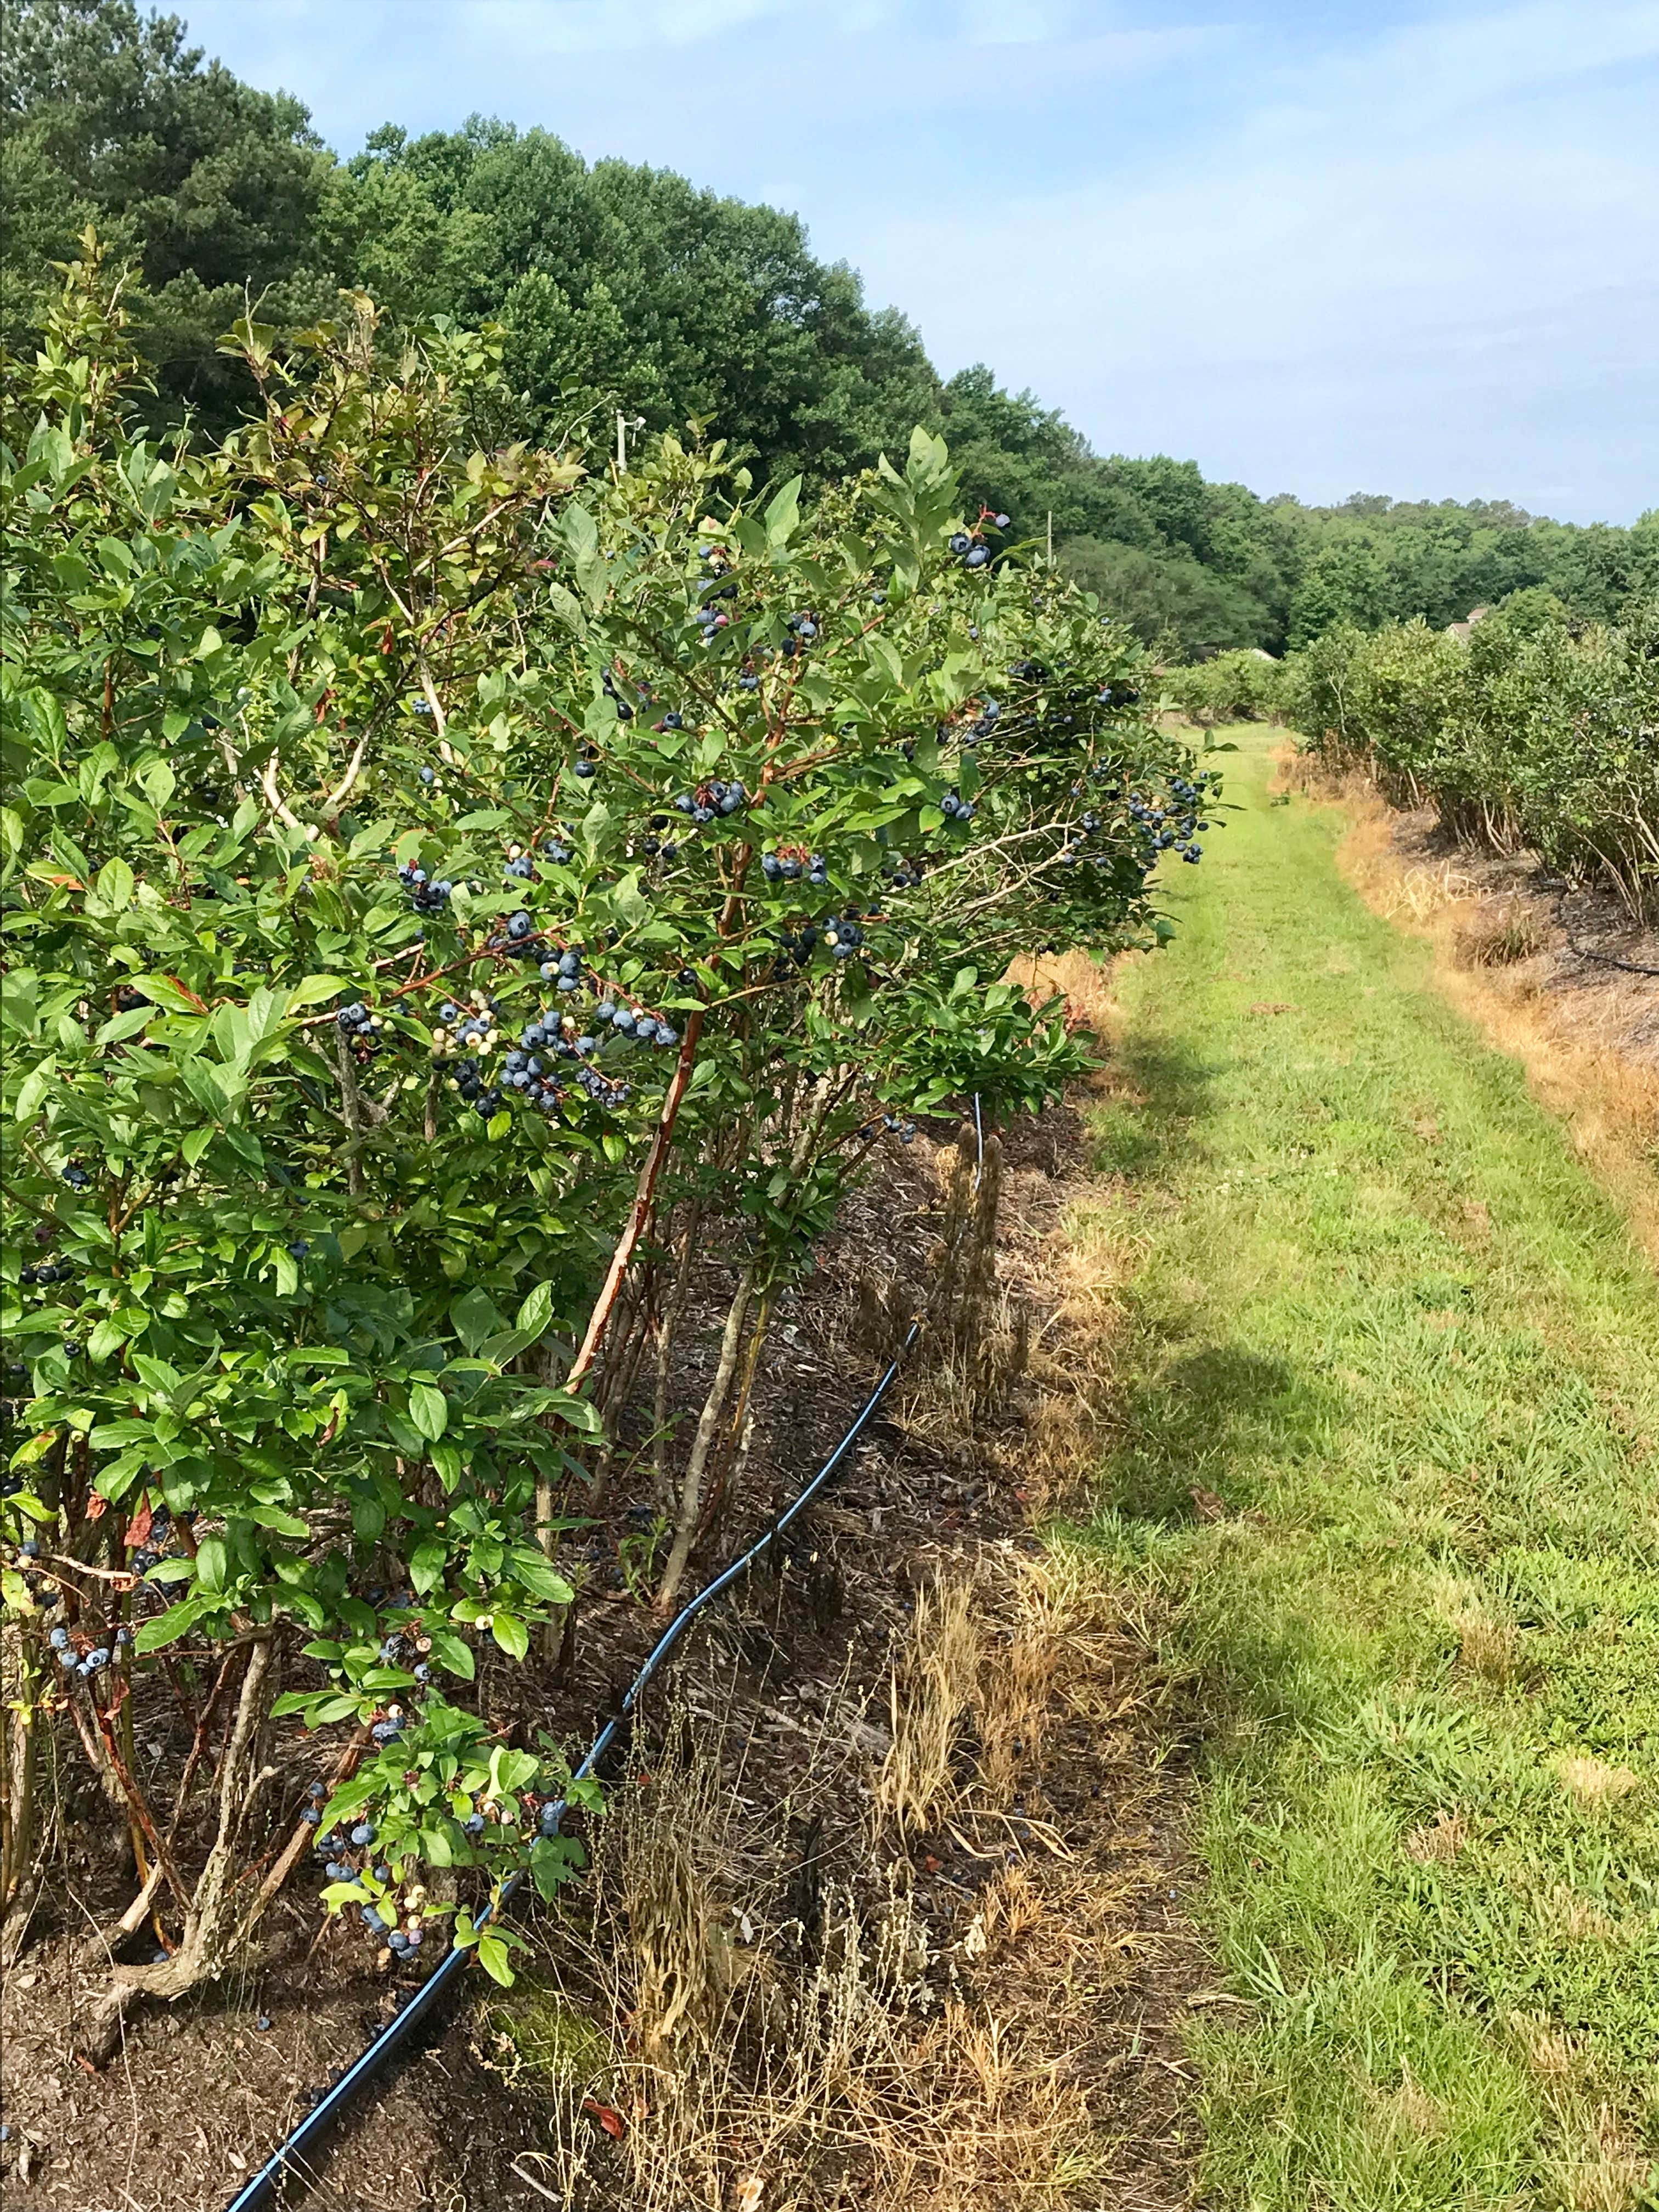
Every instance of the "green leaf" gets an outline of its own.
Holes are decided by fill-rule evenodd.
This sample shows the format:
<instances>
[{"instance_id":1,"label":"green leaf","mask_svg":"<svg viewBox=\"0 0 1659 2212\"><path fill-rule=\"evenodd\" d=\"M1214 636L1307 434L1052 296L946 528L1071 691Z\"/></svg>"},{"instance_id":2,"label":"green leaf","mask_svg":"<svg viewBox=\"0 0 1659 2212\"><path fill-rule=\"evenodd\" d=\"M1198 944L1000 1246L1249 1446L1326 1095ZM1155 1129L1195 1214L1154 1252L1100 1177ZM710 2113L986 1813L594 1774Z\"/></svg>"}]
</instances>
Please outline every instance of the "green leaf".
<instances>
[{"instance_id":1,"label":"green leaf","mask_svg":"<svg viewBox=\"0 0 1659 2212\"><path fill-rule=\"evenodd\" d=\"M313 1006L343 993L349 988L346 979L329 975L318 974L306 976L288 993L286 1012L291 1015L307 1006Z\"/></svg>"},{"instance_id":2,"label":"green leaf","mask_svg":"<svg viewBox=\"0 0 1659 2212\"><path fill-rule=\"evenodd\" d=\"M461 1679L470 1681L476 1679L476 1663L472 1650L461 1638L450 1632L434 1629L430 1632L431 1657L448 1671Z\"/></svg>"},{"instance_id":3,"label":"green leaf","mask_svg":"<svg viewBox=\"0 0 1659 2212\"><path fill-rule=\"evenodd\" d=\"M553 1286L549 1283L538 1283L518 1310L518 1319L513 1325L521 1330L532 1344L553 1316Z\"/></svg>"},{"instance_id":4,"label":"green leaf","mask_svg":"<svg viewBox=\"0 0 1659 2212\"><path fill-rule=\"evenodd\" d=\"M526 1656L529 1646L528 1632L523 1622L514 1615L498 1612L493 1615L491 1626L494 1638L498 1646L512 1658L521 1661Z\"/></svg>"},{"instance_id":5,"label":"green leaf","mask_svg":"<svg viewBox=\"0 0 1659 2212\"><path fill-rule=\"evenodd\" d=\"M803 479L798 474L783 485L766 507L764 520L769 548L775 553L787 547L799 523L799 497Z\"/></svg>"},{"instance_id":6,"label":"green leaf","mask_svg":"<svg viewBox=\"0 0 1659 2212\"><path fill-rule=\"evenodd\" d=\"M441 1390L428 1383L414 1382L410 1387L410 1417L419 1433L429 1443L435 1442L443 1433L447 1422L448 1410L447 1400Z\"/></svg>"},{"instance_id":7,"label":"green leaf","mask_svg":"<svg viewBox=\"0 0 1659 2212\"><path fill-rule=\"evenodd\" d=\"M100 1363L125 1341L125 1332L110 1319L102 1319L94 1325L88 1338L88 1354L95 1363Z\"/></svg>"},{"instance_id":8,"label":"green leaf","mask_svg":"<svg viewBox=\"0 0 1659 2212\"><path fill-rule=\"evenodd\" d=\"M111 915L122 912L131 903L134 886L133 871L125 860L118 856L111 858L100 871L94 881L93 899L89 901L89 909L94 902L97 912Z\"/></svg>"},{"instance_id":9,"label":"green leaf","mask_svg":"<svg viewBox=\"0 0 1659 2212\"><path fill-rule=\"evenodd\" d=\"M506 1318L486 1293L476 1287L451 1303L450 1320L468 1352L475 1355L491 1335L501 1332L506 1327Z\"/></svg>"},{"instance_id":10,"label":"green leaf","mask_svg":"<svg viewBox=\"0 0 1659 2212\"><path fill-rule=\"evenodd\" d=\"M514 1978L507 1946L498 1936L486 1933L480 1936L477 1948L480 1963L495 1981L502 1987L512 1987Z\"/></svg>"},{"instance_id":11,"label":"green leaf","mask_svg":"<svg viewBox=\"0 0 1659 2212\"><path fill-rule=\"evenodd\" d=\"M538 1838L530 1849L530 1870L538 1893L544 1900L550 1901L586 1861L586 1852L581 1844L573 1838Z\"/></svg>"},{"instance_id":12,"label":"green leaf","mask_svg":"<svg viewBox=\"0 0 1659 2212\"><path fill-rule=\"evenodd\" d=\"M423 1595L436 1585L441 1578L448 1561L448 1547L441 1538L431 1537L416 1545L410 1553L409 1564L411 1582L417 1593Z\"/></svg>"},{"instance_id":13,"label":"green leaf","mask_svg":"<svg viewBox=\"0 0 1659 2212\"><path fill-rule=\"evenodd\" d=\"M513 1571L517 1579L535 1596L557 1605L568 1604L575 1595L569 1583L555 1570L542 1554L527 1547L514 1546L511 1555Z\"/></svg>"},{"instance_id":14,"label":"green leaf","mask_svg":"<svg viewBox=\"0 0 1659 2212\"><path fill-rule=\"evenodd\" d=\"M156 1650L173 1643L187 1632L207 1608L203 1601L197 1598L187 1598L141 1624L133 1638L134 1649L141 1654Z\"/></svg>"}]
</instances>

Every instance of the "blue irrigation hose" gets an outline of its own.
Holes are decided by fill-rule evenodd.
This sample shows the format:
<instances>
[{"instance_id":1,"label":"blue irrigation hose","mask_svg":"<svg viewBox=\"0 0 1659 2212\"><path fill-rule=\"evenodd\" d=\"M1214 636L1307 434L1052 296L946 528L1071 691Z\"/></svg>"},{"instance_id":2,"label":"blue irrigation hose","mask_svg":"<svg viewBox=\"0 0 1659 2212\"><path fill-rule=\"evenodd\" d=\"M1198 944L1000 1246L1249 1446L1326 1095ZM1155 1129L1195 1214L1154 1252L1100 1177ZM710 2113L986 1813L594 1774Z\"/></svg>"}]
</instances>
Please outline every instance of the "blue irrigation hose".
<instances>
[{"instance_id":1,"label":"blue irrigation hose","mask_svg":"<svg viewBox=\"0 0 1659 2212\"><path fill-rule=\"evenodd\" d=\"M258 2172L246 2183L228 2208L228 2212L260 2212L304 2153L342 2113L355 2094L432 2015L468 1963L473 1947L455 1946L394 2017L329 2088ZM696 1616L740 1577L784 1533L827 1482L873 1415L922 1329L918 1317L846 1434L809 1483L744 1553L690 1600L671 1623L637 1673L619 1706L573 1773L573 1781L589 1778L625 1723L643 1690ZM524 1880L517 1872L503 1883L494 1904L481 1911L474 1924L480 1929L505 1907ZM979 1096L974 1095L974 1116L977 1155L974 1187L977 1191L983 1164L983 1131ZM568 1801L557 1801L555 1814L562 1821Z\"/></svg>"}]
</instances>

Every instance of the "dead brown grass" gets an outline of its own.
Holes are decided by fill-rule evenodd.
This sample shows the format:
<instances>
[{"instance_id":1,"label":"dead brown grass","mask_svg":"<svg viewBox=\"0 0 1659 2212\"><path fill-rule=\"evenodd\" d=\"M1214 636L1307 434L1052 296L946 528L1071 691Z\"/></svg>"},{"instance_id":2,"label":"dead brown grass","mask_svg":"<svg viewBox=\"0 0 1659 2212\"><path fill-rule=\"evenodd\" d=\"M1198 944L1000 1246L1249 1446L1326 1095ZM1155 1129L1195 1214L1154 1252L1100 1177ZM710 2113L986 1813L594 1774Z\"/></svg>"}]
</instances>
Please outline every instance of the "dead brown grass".
<instances>
[{"instance_id":1,"label":"dead brown grass","mask_svg":"<svg viewBox=\"0 0 1659 2212\"><path fill-rule=\"evenodd\" d=\"M813 2212L863 2204L935 2212L1055 2212L1094 2203L1123 2146L1091 2090L1112 2073L1103 2007L1141 1970L1143 1906L1168 1878L1136 1849L1121 1856L1038 1813L1046 1748L1054 1730L1133 1709L1125 1682L1137 1644L1077 1562L997 1553L923 1593L893 1674L893 1745L873 1779L857 1746L827 1727L813 1753L814 1809L802 1844L757 1827L714 1716L727 1704L718 1679L690 1689L612 1801L583 1894L542 1965L539 1987L498 2008L479 2054L518 2077L538 2072L549 2091L549 2131L520 2169L562 2204L659 2212L738 2205ZM1103 1818L1116 1845L1136 1801L1127 1793Z\"/></svg>"},{"instance_id":2,"label":"dead brown grass","mask_svg":"<svg viewBox=\"0 0 1659 2212\"><path fill-rule=\"evenodd\" d=\"M1064 953L1031 956L1018 962L1008 970L1010 979L1023 984L1037 1004L1056 997L1064 999L1066 1024L1074 1030L1085 1030L1103 1039L1110 1036L1119 1014L1112 988L1113 966L1085 951L1074 950Z\"/></svg>"},{"instance_id":3,"label":"dead brown grass","mask_svg":"<svg viewBox=\"0 0 1659 2212\"><path fill-rule=\"evenodd\" d=\"M1419 1824L1407 1833L1403 1843L1407 1856L1418 1863L1448 1863L1454 1860L1468 1840L1471 1831L1462 1814L1439 1808L1430 1820Z\"/></svg>"},{"instance_id":4,"label":"dead brown grass","mask_svg":"<svg viewBox=\"0 0 1659 2212\"><path fill-rule=\"evenodd\" d=\"M566 1907L525 1986L496 2009L478 2053L503 2071L543 2083L549 2119L518 2172L570 2212L615 2206L622 2212L1086 2212L1108 2202L1171 2212L1190 2197L1190 2087L1179 2020L1212 1974L1181 1907L1182 1783L1167 1753L1156 1631L1081 1549L1008 1532L992 1540L960 1527L896 1565L913 1610L894 1613L884 1672L818 1683L788 1707L800 1777L780 1804L739 1685L753 1628L715 1620L678 1676L674 1704L646 1723L598 1835L594 1865ZM994 1268L975 1278L983 1340L1010 1333L1010 1312L1031 1316L1026 1358L1002 1364L990 1396L965 1364L947 1413L902 1398L893 1411L908 1449L996 1485L1036 1516L1077 1492L1097 1463L1119 1297L1137 1257L1123 1231L1087 1207L1075 1118L1025 1132L1006 1158ZM1074 981L1103 1019L1109 986L1088 963ZM864 1516L829 1505L823 1528L863 1529ZM934 1165L949 1183L961 1164L947 1144Z\"/></svg>"},{"instance_id":5,"label":"dead brown grass","mask_svg":"<svg viewBox=\"0 0 1659 2212\"><path fill-rule=\"evenodd\" d=\"M1581 1809L1596 1814L1638 1788L1640 1778L1627 1765L1613 1765L1590 1754L1569 1754L1559 1760L1557 1771L1565 1786Z\"/></svg>"},{"instance_id":6,"label":"dead brown grass","mask_svg":"<svg viewBox=\"0 0 1659 2212\"><path fill-rule=\"evenodd\" d=\"M1565 1122L1574 1147L1628 1216L1639 1244L1659 1264L1659 1063L1632 1041L1631 1006L1659 987L1612 975L1595 988L1554 988L1547 902L1511 889L1492 894L1475 859L1411 857L1401 817L1363 776L1320 777L1304 760L1286 754L1280 774L1311 796L1341 805L1352 824L1337 855L1345 875L1372 909L1431 944L1437 985L1494 1046L1522 1063L1535 1096Z\"/></svg>"}]
</instances>

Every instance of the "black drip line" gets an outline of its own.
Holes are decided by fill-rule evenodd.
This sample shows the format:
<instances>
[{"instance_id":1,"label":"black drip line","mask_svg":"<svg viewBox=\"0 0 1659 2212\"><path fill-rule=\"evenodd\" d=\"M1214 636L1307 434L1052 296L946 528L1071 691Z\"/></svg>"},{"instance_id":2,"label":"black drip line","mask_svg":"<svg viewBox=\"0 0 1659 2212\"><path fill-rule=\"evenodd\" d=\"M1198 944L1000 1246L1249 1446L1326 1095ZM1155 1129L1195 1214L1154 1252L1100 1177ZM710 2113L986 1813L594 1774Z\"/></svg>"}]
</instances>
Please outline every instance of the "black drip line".
<instances>
[{"instance_id":1,"label":"black drip line","mask_svg":"<svg viewBox=\"0 0 1659 2212\"><path fill-rule=\"evenodd\" d=\"M349 2066L329 2087L263 2166L239 2191L226 2212L263 2212L284 2179L304 2172L298 2164L357 2094L432 2018L447 1992L455 1985L472 1954L472 1947L455 1946ZM736 1583L781 1537L832 1476L878 1408L923 1328L918 1316L845 1435L809 1482L744 1552L685 1605L663 1633L572 1777L573 1782L589 1779L625 1724L644 1690L696 1618ZM522 1870L507 1878L495 1901L480 1912L474 1924L480 1930L503 1911L525 1879ZM972 1101L977 1163L971 1188L977 1193L982 1174L984 1139L980 1097ZM554 1810L562 1822L568 1801L559 1800Z\"/></svg>"}]
</instances>

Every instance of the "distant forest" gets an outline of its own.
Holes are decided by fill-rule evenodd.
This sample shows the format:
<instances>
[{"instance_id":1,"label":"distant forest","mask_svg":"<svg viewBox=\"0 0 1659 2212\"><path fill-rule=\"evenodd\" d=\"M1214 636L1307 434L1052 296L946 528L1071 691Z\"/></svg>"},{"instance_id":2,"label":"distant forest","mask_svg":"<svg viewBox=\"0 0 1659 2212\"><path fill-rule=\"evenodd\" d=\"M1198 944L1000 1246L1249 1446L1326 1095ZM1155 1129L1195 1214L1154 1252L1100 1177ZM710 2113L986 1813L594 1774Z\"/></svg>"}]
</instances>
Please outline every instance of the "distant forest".
<instances>
[{"instance_id":1,"label":"distant forest","mask_svg":"<svg viewBox=\"0 0 1659 2212\"><path fill-rule=\"evenodd\" d=\"M250 394L216 341L252 293L265 322L299 327L333 313L340 288L365 288L401 319L500 322L522 417L507 433L603 447L617 406L657 430L698 417L764 477L802 472L817 484L904 449L916 422L945 433L970 498L1012 514L1019 535L1052 534L1061 561L1143 635L1188 659L1243 646L1279 653L1346 620L1367 628L1417 614L1441 627L1519 589L1544 587L1581 617L1613 617L1633 592L1659 586L1659 508L1629 529L1562 525L1500 501L1408 503L1363 495L1328 508L1206 480L1193 461L1097 454L1059 412L1001 387L983 364L941 379L902 313L867 307L855 271L815 258L798 217L702 191L673 172L582 157L550 134L483 118L416 138L389 124L344 161L323 144L295 98L255 89L191 46L177 16L143 16L131 0L4 0L0 62L0 313L9 347L29 345L44 290L88 222L141 271L141 335L162 421L191 412L214 431L234 423Z\"/></svg>"}]
</instances>

